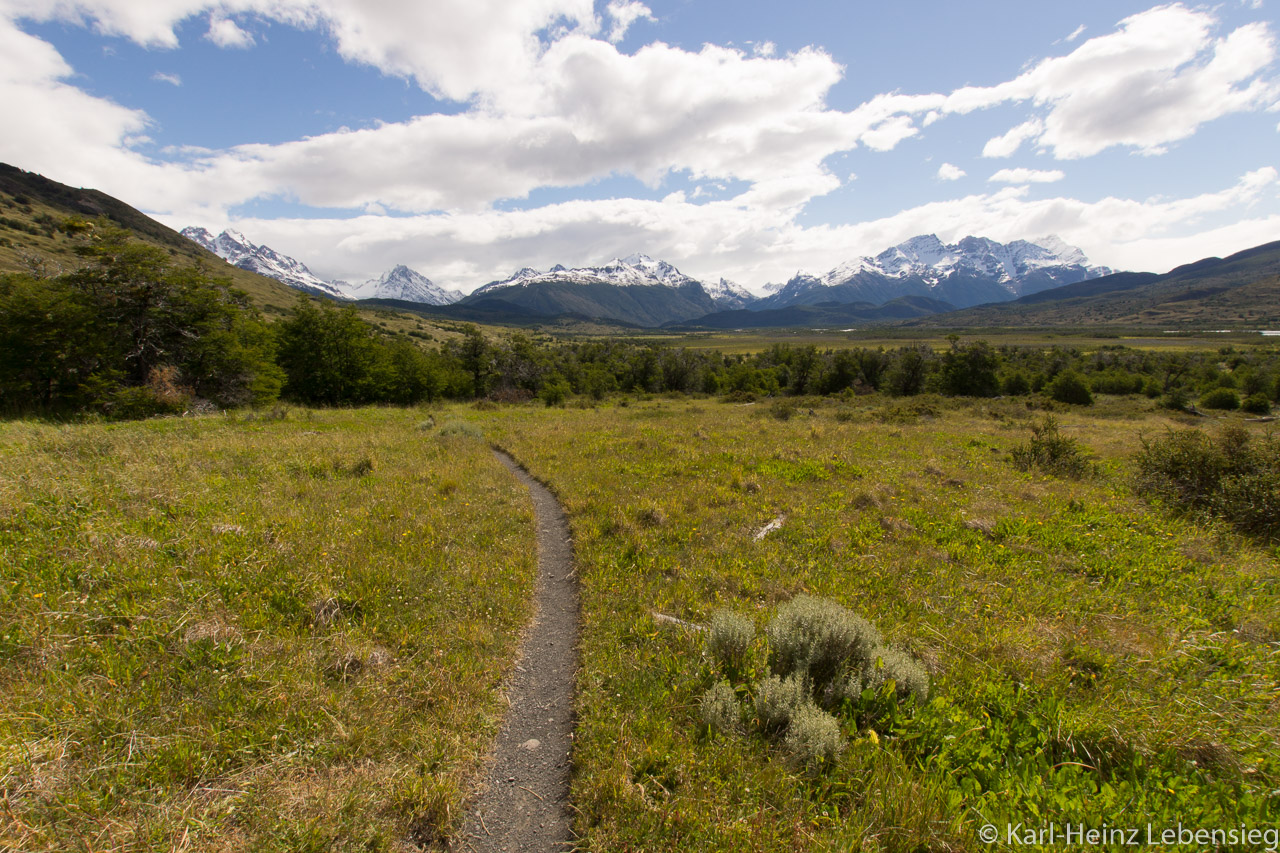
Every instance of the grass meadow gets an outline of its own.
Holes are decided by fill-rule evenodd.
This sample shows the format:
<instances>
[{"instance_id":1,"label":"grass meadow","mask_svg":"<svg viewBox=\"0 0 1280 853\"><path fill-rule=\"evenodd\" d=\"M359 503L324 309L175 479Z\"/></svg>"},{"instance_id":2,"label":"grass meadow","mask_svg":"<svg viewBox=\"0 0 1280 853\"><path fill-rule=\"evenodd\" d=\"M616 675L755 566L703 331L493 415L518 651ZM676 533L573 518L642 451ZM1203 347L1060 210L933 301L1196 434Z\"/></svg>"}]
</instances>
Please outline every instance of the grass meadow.
<instances>
[{"instance_id":1,"label":"grass meadow","mask_svg":"<svg viewBox=\"0 0 1280 853\"><path fill-rule=\"evenodd\" d=\"M507 449L560 497L568 514L584 593L573 795L580 849L593 851L986 850L980 826L1114 826L1275 827L1280 818L1280 552L1216 522L1176 515L1133 494L1131 460L1143 438L1191 424L1144 401L1111 399L1053 414L1090 458L1078 480L1018 468L1011 457L1044 416L1024 401L870 397L744 404L678 399L617 400L592 408L453 406L427 411L355 410L157 420L129 425L0 425L0 848L100 850L436 849L451 826L501 719L498 689L528 611L535 539L528 498L490 455L490 443ZM839 716L844 752L819 769L803 766L751 724L751 700L768 666L762 634L777 607L801 592L830 598L864 616L929 671L929 699ZM704 650L704 626L720 608L746 615L758 629L742 670L724 674ZM740 727L712 731L699 711L704 692L728 675L743 710Z\"/></svg>"},{"instance_id":2,"label":"grass meadow","mask_svg":"<svg viewBox=\"0 0 1280 853\"><path fill-rule=\"evenodd\" d=\"M483 443L462 433L446 436L419 411L309 411L281 409L273 413L162 419L118 425L57 426L26 423L0 424L0 786L0 850L395 850L434 843L456 827L462 803L502 719L498 690L528 616L535 555L532 504Z\"/></svg>"},{"instance_id":3,"label":"grass meadow","mask_svg":"<svg viewBox=\"0 0 1280 853\"><path fill-rule=\"evenodd\" d=\"M574 791L583 848L594 851L777 850L980 850L982 825L1042 827L1071 823L1099 827L1275 827L1280 815L1280 592L1277 551L1210 522L1178 518L1133 496L1129 459L1143 436L1186 427L1146 403L1116 400L1056 414L1061 429L1092 457L1082 480L1017 470L1010 457L1043 416L1020 401L888 400L869 396L840 404L801 401L797 407L661 400L575 411L526 410L486 414L482 428L555 488L569 511L584 588L585 631ZM654 614L704 625L722 607L747 615L762 629L778 605L800 592L829 597L860 614L927 666L933 683L929 700L868 722L852 714L840 718L848 747L834 764L815 774L796 765L778 744L743 725L737 732L711 733L698 712L701 694L722 677L704 651L703 635ZM760 638L735 686L750 717L750 696L767 664ZM758 539L759 531L779 517L782 526Z\"/></svg>"}]
</instances>

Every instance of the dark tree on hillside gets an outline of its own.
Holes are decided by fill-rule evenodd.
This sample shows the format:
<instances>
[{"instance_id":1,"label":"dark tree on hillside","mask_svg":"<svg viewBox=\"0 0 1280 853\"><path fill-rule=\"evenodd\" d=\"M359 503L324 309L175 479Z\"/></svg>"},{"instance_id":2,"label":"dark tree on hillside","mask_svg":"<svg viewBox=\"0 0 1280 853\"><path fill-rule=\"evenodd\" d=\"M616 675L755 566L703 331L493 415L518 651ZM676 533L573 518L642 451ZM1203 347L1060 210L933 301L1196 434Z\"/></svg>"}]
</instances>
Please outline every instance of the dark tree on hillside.
<instances>
[{"instance_id":1,"label":"dark tree on hillside","mask_svg":"<svg viewBox=\"0 0 1280 853\"><path fill-rule=\"evenodd\" d=\"M273 361L273 338L245 295L199 267L174 267L166 250L133 241L127 231L101 224L89 230L86 243L76 250L87 263L80 269L52 280L10 275L0 283L0 385L5 409L14 412L71 413L91 406L114 416L138 416L185 406L196 396L225 407L272 400L278 394L281 376Z\"/></svg>"}]
</instances>

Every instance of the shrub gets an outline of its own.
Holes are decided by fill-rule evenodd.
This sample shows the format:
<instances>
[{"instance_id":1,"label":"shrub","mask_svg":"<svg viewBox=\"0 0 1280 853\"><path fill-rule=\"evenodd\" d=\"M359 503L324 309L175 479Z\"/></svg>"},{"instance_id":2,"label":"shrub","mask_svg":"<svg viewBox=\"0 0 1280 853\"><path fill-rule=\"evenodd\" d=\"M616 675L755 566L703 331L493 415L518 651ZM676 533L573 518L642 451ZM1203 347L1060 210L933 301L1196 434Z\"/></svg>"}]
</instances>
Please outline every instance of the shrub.
<instances>
[{"instance_id":1,"label":"shrub","mask_svg":"<svg viewBox=\"0 0 1280 853\"><path fill-rule=\"evenodd\" d=\"M1169 390L1161 400L1160 407L1173 411L1181 412L1186 411L1188 404L1188 397L1185 391L1179 387L1174 387Z\"/></svg>"},{"instance_id":2,"label":"shrub","mask_svg":"<svg viewBox=\"0 0 1280 853\"><path fill-rule=\"evenodd\" d=\"M1081 375L1073 371L1062 371L1049 384L1048 388L1050 397L1057 402L1076 405L1090 405L1094 402L1088 386Z\"/></svg>"},{"instance_id":3,"label":"shrub","mask_svg":"<svg viewBox=\"0 0 1280 853\"><path fill-rule=\"evenodd\" d=\"M1031 426L1032 436L1026 443L1014 448L1011 453L1013 464L1022 471L1036 468L1052 475L1078 478L1086 476L1090 471L1090 466L1076 440L1061 435L1056 420L1048 415L1041 424Z\"/></svg>"},{"instance_id":4,"label":"shrub","mask_svg":"<svg viewBox=\"0 0 1280 853\"><path fill-rule=\"evenodd\" d=\"M766 629L770 645L770 662L772 671L781 677L799 673L808 680L815 695L822 695L825 688L853 663L866 660L881 643L879 632L866 620L832 601L800 594L781 606Z\"/></svg>"},{"instance_id":5,"label":"shrub","mask_svg":"<svg viewBox=\"0 0 1280 853\"><path fill-rule=\"evenodd\" d=\"M568 381L558 372L554 372L546 377L539 395L546 407L562 406L572 390Z\"/></svg>"},{"instance_id":6,"label":"shrub","mask_svg":"<svg viewBox=\"0 0 1280 853\"><path fill-rule=\"evenodd\" d=\"M834 762L844 750L845 742L838 720L830 714L812 705L807 704L798 708L793 715L784 740L784 746L796 761L811 771L815 771Z\"/></svg>"},{"instance_id":7,"label":"shrub","mask_svg":"<svg viewBox=\"0 0 1280 853\"><path fill-rule=\"evenodd\" d=\"M724 672L732 677L743 672L750 646L755 636L755 625L744 616L728 610L720 610L713 614L707 638L706 645L708 653Z\"/></svg>"},{"instance_id":8,"label":"shrub","mask_svg":"<svg viewBox=\"0 0 1280 853\"><path fill-rule=\"evenodd\" d=\"M1268 539L1280 537L1280 442L1273 435L1256 441L1242 428L1233 426L1222 429L1216 439L1196 429L1174 432L1153 441L1143 440L1143 446L1136 456L1135 490L1143 497L1161 500L1176 509L1202 513L1223 519L1244 533Z\"/></svg>"},{"instance_id":9,"label":"shrub","mask_svg":"<svg viewBox=\"0 0 1280 853\"><path fill-rule=\"evenodd\" d=\"M1241 404L1241 410L1247 413L1261 415L1266 415L1270 413L1271 409L1271 402L1265 394L1259 393L1255 393L1246 398Z\"/></svg>"},{"instance_id":10,"label":"shrub","mask_svg":"<svg viewBox=\"0 0 1280 853\"><path fill-rule=\"evenodd\" d=\"M734 688L726 681L719 681L706 691L699 702L702 719L712 731L727 733L736 731L741 721L741 709Z\"/></svg>"},{"instance_id":11,"label":"shrub","mask_svg":"<svg viewBox=\"0 0 1280 853\"><path fill-rule=\"evenodd\" d=\"M1020 396L1028 394L1032 389L1031 383L1026 374L1021 371L1016 371L1005 376L1001 384L1001 390L1004 395L1009 396Z\"/></svg>"},{"instance_id":12,"label":"shrub","mask_svg":"<svg viewBox=\"0 0 1280 853\"><path fill-rule=\"evenodd\" d=\"M1220 410L1235 410L1240 408L1240 400L1238 395L1234 390L1220 387L1209 391L1200 398L1200 406L1207 409Z\"/></svg>"},{"instance_id":13,"label":"shrub","mask_svg":"<svg viewBox=\"0 0 1280 853\"><path fill-rule=\"evenodd\" d=\"M459 436L478 439L482 437L483 433L478 427L471 423L463 421L450 421L443 426L438 434L441 436Z\"/></svg>"},{"instance_id":14,"label":"shrub","mask_svg":"<svg viewBox=\"0 0 1280 853\"><path fill-rule=\"evenodd\" d=\"M769 413L775 418L779 420L786 421L792 418L797 412L796 406L789 401L783 400L776 400L770 406Z\"/></svg>"},{"instance_id":15,"label":"shrub","mask_svg":"<svg viewBox=\"0 0 1280 853\"><path fill-rule=\"evenodd\" d=\"M1143 376L1129 373L1122 370L1114 369L1095 374L1091 379L1090 383L1092 391L1096 393L1120 395L1136 394L1142 392L1146 384Z\"/></svg>"},{"instance_id":16,"label":"shrub","mask_svg":"<svg viewBox=\"0 0 1280 853\"><path fill-rule=\"evenodd\" d=\"M755 700L755 710L760 727L767 732L777 732L786 729L798 709L807 704L811 704L808 686L801 675L794 674L784 679L772 674L758 685Z\"/></svg>"},{"instance_id":17,"label":"shrub","mask_svg":"<svg viewBox=\"0 0 1280 853\"><path fill-rule=\"evenodd\" d=\"M886 646L880 648L862 672L862 687L877 690L892 681L897 698L903 701L913 696L919 703L928 699L929 687L928 675L921 664L903 650L893 646Z\"/></svg>"}]
</instances>

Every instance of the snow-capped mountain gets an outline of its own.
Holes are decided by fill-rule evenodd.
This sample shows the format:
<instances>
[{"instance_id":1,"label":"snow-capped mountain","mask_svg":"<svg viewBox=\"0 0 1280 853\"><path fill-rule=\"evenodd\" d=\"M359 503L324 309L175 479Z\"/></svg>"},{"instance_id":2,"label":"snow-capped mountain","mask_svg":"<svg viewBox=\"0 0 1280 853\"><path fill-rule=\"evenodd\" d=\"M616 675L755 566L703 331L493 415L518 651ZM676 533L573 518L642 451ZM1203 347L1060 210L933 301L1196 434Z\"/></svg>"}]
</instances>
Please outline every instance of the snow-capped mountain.
<instances>
[{"instance_id":1,"label":"snow-capped mountain","mask_svg":"<svg viewBox=\"0 0 1280 853\"><path fill-rule=\"evenodd\" d=\"M357 286L348 285L342 289L351 299L392 299L434 305L445 305L454 303L463 298L463 294L455 290L447 290L435 284L431 280L404 265L397 265L377 279L372 279Z\"/></svg>"},{"instance_id":2,"label":"snow-capped mountain","mask_svg":"<svg viewBox=\"0 0 1280 853\"><path fill-rule=\"evenodd\" d=\"M222 258L235 266L261 274L303 291L338 298L349 298L339 287L314 275L303 263L264 246L255 245L239 232L232 229L225 230L215 237L206 228L188 227L182 230L181 234Z\"/></svg>"},{"instance_id":3,"label":"snow-capped mountain","mask_svg":"<svg viewBox=\"0 0 1280 853\"><path fill-rule=\"evenodd\" d=\"M474 292L479 293L505 287L520 286L525 287L546 282L579 283L589 283L602 282L622 286L632 285L677 287L698 282L664 261L656 260L642 254L633 254L624 258L614 259L601 266L572 268L556 265L545 273L526 267L505 279L487 284Z\"/></svg>"},{"instance_id":4,"label":"snow-capped mountain","mask_svg":"<svg viewBox=\"0 0 1280 853\"><path fill-rule=\"evenodd\" d=\"M503 288L520 287L525 288L548 284L608 284L623 287L629 286L666 287L675 289L700 288L710 300L715 310L729 310L744 307L756 298L744 289L724 278L713 284L700 281L681 272L668 262L654 259L644 254L633 254L623 258L616 258L600 266L569 268L559 264L544 272L525 267L505 279L486 284L471 295L490 294Z\"/></svg>"},{"instance_id":5,"label":"snow-capped mountain","mask_svg":"<svg viewBox=\"0 0 1280 853\"><path fill-rule=\"evenodd\" d=\"M314 275L302 262L263 246L256 245L241 233L233 229L225 230L215 237L204 227L186 227L181 234L236 266L256 272L303 291L346 300L375 299L392 299L434 305L452 304L462 298L463 294L457 291L443 289L424 276L404 265L398 265L378 278L356 285L340 280L326 281Z\"/></svg>"},{"instance_id":6,"label":"snow-capped mountain","mask_svg":"<svg viewBox=\"0 0 1280 853\"><path fill-rule=\"evenodd\" d=\"M728 281L709 285L683 273L669 263L640 254L634 254L596 266L572 268L556 265L546 272L525 268L504 279L484 285L462 301L462 306L546 316L570 314L652 327L669 322L686 320L723 310L742 307L753 297Z\"/></svg>"},{"instance_id":7,"label":"snow-capped mountain","mask_svg":"<svg viewBox=\"0 0 1280 853\"><path fill-rule=\"evenodd\" d=\"M1091 266L1082 251L1052 236L1032 242L1020 240L1005 244L986 238L968 236L951 245L942 243L935 235L920 235L871 257L861 257L840 265L821 276L799 274L777 292L751 307L774 308L797 304L864 301L879 305L902 296L927 296L962 308L987 302L1009 301L1024 295L1109 274L1109 268Z\"/></svg>"},{"instance_id":8,"label":"snow-capped mountain","mask_svg":"<svg viewBox=\"0 0 1280 853\"><path fill-rule=\"evenodd\" d=\"M703 282L703 287L719 310L735 310L744 308L756 301L757 297L738 285L721 277L715 284Z\"/></svg>"}]
</instances>

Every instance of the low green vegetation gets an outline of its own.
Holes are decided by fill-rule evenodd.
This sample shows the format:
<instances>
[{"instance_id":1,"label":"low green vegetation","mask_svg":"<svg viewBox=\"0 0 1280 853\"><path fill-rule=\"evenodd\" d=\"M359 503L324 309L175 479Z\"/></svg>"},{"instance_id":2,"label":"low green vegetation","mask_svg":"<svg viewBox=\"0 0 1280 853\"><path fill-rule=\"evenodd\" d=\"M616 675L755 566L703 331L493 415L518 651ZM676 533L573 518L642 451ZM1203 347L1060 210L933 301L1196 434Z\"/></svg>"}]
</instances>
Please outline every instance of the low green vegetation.
<instances>
[{"instance_id":1,"label":"low green vegetation","mask_svg":"<svg viewBox=\"0 0 1280 853\"><path fill-rule=\"evenodd\" d=\"M986 850L979 827L1015 825L1273 827L1280 818L1280 737L1275 710L1280 702L1280 596L1274 547L1211 516L1183 513L1134 485L1144 449L1140 436L1182 430L1187 419L1140 398L1055 411L1052 426L1020 400L892 399L878 394L841 401L798 399L790 418L778 418L769 405L656 399L561 411L540 406L477 412L482 428L556 490L568 509L584 591L585 630L573 796L585 850ZM875 657L885 680L868 694L847 688L858 645L874 645L877 632L888 649ZM1232 415L1259 454L1270 448L1266 427ZM829 656L784 638L844 637ZM798 608L841 629L788 628ZM1066 476L1053 461L1087 458L1088 477ZM1022 471L1010 460L1030 443L1033 462Z\"/></svg>"},{"instance_id":2,"label":"low green vegetation","mask_svg":"<svg viewBox=\"0 0 1280 853\"><path fill-rule=\"evenodd\" d=\"M1144 441L1137 458L1136 486L1139 493L1169 505L1173 510L1199 513L1221 519L1245 534L1268 540L1280 539L1280 441L1271 432L1257 437L1236 423L1222 428L1214 435L1195 429L1178 430Z\"/></svg>"},{"instance_id":3,"label":"low green vegetation","mask_svg":"<svg viewBox=\"0 0 1280 853\"><path fill-rule=\"evenodd\" d=\"M77 426L12 423L0 426L0 754L0 849L30 851L275 850L401 850L433 847L458 827L464 802L501 722L500 682L513 665L518 635L530 616L535 531L528 496L471 431L423 428L422 413L395 410L317 411L278 408L273 411Z\"/></svg>"},{"instance_id":4,"label":"low green vegetation","mask_svg":"<svg viewBox=\"0 0 1280 853\"><path fill-rule=\"evenodd\" d=\"M928 678L923 668L902 649L885 646L876 627L837 603L801 594L780 606L766 629L769 675L753 683L747 663L755 628L747 618L728 610L713 614L705 649L724 679L713 684L700 700L704 722L712 729L729 736L739 733L744 715L736 696L740 691L754 708L753 727L759 734L779 740L795 764L814 774L833 763L846 747L839 716L855 729L871 727L900 702L928 698Z\"/></svg>"}]
</instances>

